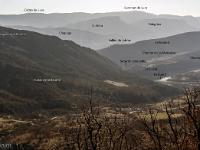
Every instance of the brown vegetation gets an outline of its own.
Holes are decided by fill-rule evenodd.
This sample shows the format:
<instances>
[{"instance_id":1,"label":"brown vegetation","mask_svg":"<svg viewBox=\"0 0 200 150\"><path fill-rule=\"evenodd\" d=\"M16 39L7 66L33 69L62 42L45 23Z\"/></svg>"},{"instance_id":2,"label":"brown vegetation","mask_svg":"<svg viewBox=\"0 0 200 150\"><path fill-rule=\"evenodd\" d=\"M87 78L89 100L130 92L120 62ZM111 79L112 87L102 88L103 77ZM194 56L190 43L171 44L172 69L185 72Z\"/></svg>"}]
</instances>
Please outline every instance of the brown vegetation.
<instances>
[{"instance_id":1,"label":"brown vegetation","mask_svg":"<svg viewBox=\"0 0 200 150\"><path fill-rule=\"evenodd\" d=\"M17 120L6 117L1 117L0 122L0 141L9 143L13 143L29 145L34 149L43 150L47 149L48 150L102 150L196 150L200 150L200 88L195 88L193 89L185 89L184 102L176 103L172 100L164 103L162 108L149 107L149 109L146 113L146 117L137 113L118 112L118 114L106 115L103 108L94 103L92 88L89 102L81 108L77 114L68 116L46 117L40 114L36 119L31 119L24 121ZM165 114L163 118L156 116L160 113Z\"/></svg>"}]
</instances>

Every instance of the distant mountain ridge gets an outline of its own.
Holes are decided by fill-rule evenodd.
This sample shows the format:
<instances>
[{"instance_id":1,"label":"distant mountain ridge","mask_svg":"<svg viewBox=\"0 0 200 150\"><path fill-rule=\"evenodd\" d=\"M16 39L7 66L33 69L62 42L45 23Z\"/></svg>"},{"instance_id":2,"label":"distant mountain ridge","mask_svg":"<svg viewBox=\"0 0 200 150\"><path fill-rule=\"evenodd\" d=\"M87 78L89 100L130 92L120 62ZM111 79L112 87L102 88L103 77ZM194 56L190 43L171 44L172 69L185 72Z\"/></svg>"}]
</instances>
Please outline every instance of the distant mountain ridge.
<instances>
[{"instance_id":1,"label":"distant mountain ridge","mask_svg":"<svg viewBox=\"0 0 200 150\"><path fill-rule=\"evenodd\" d=\"M38 27L62 27L68 24L72 24L77 23L83 21L100 18L105 17L119 16L121 20L127 23L131 23L139 21L146 19L165 18L178 19L187 20L192 21L190 20L195 20L199 23L198 21L200 20L199 17L187 16L181 16L164 14L158 15L153 14L144 12L142 11L120 11L122 12L118 12L98 13L86 13L82 12L70 13L53 13L49 14L37 13L30 13L15 15L0 15L0 19L1 21L0 23L2 26L7 25L20 25Z\"/></svg>"},{"instance_id":2,"label":"distant mountain ridge","mask_svg":"<svg viewBox=\"0 0 200 150\"><path fill-rule=\"evenodd\" d=\"M186 16L164 15L156 15L144 12L136 11L131 11L129 12L120 12L98 13L88 14L90 13L67 13L61 14L57 13L51 14L33 14L11 15L0 15L0 25L10 27L18 29L23 29L25 26L27 31L28 30L50 35L54 35L66 40L71 40L75 42L80 45L91 48L96 50L104 48L114 44L128 44L143 40L146 40L156 38L160 38L187 32L196 31L200 31L200 21L198 17ZM63 36L57 34L60 32L64 30L71 31L71 36ZM129 39L129 42L111 42L110 39L118 41L125 39ZM155 26L151 24L162 24L159 26ZM103 27L94 27L97 25Z\"/></svg>"}]
</instances>

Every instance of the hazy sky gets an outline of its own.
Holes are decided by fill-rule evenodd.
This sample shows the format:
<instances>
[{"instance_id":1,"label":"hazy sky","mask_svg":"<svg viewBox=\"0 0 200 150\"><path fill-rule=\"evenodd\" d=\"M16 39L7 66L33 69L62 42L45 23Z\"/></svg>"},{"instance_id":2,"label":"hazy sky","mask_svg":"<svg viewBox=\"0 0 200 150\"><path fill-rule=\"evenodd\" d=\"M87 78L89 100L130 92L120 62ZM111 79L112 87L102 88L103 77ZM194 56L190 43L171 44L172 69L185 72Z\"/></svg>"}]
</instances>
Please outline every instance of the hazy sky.
<instances>
[{"instance_id":1,"label":"hazy sky","mask_svg":"<svg viewBox=\"0 0 200 150\"><path fill-rule=\"evenodd\" d=\"M18 14L25 13L24 9L43 9L46 11L43 13L47 13L62 12L60 13L69 12L87 12L91 13L98 12L124 11L128 11L124 9L125 6L129 6L132 7L137 6L148 7L148 9L144 11L159 14L166 14L183 15L187 15L200 16L200 0L0 0L0 14Z\"/></svg>"}]
</instances>

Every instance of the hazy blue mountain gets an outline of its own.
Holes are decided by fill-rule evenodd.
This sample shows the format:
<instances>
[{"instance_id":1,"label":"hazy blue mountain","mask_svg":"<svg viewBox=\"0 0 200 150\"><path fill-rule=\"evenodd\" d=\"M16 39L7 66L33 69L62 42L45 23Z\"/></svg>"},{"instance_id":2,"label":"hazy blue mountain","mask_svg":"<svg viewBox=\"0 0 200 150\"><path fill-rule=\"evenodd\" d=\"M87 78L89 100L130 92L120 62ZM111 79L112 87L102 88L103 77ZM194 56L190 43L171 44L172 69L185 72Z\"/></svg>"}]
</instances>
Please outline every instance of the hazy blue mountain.
<instances>
[{"instance_id":1,"label":"hazy blue mountain","mask_svg":"<svg viewBox=\"0 0 200 150\"><path fill-rule=\"evenodd\" d=\"M177 19L185 21L188 25L195 27L199 29L200 27L200 19L199 21L198 17L188 16L184 16L170 15L159 15L158 18L174 19Z\"/></svg>"},{"instance_id":2,"label":"hazy blue mountain","mask_svg":"<svg viewBox=\"0 0 200 150\"><path fill-rule=\"evenodd\" d=\"M50 28L39 28L24 26L10 26L18 29L22 29L39 32L39 33L58 36L60 38L66 40L71 40L83 46L88 47L95 49L100 49L115 44L126 44L133 43L137 41L150 39L164 37L176 34L192 31L196 31L198 29L187 24L185 21L176 19L161 19L163 18L155 19L148 19L129 24L126 23L121 20L120 17L105 17L103 18L99 18L81 22L74 24L68 25L68 27ZM125 39L130 40L125 42L120 42L117 40L123 40ZM114 42L109 40L116 40ZM98 27L98 25L103 25L101 26Z\"/></svg>"},{"instance_id":3,"label":"hazy blue mountain","mask_svg":"<svg viewBox=\"0 0 200 150\"><path fill-rule=\"evenodd\" d=\"M100 13L96 13L92 14L88 13L81 13L83 12L77 13L55 13L49 14L35 13L31 13L16 15L0 15L0 24L3 25L21 25L25 26L42 27L62 27L66 25L67 24L75 23L92 19L110 16L120 16L121 19L127 22L130 22L144 19L153 18L155 15L137 11L133 11L129 12L120 12Z\"/></svg>"},{"instance_id":4,"label":"hazy blue mountain","mask_svg":"<svg viewBox=\"0 0 200 150\"><path fill-rule=\"evenodd\" d=\"M101 49L114 44L128 44L133 43L138 41L164 37L192 31L200 31L200 22L197 18L190 16L161 15L156 15L148 13L137 11L131 11L129 12L120 12L98 13L88 14L90 13L69 13L61 14L63 13L45 14L33 14L11 15L0 15L0 24L9 27L14 27L18 29L24 29L38 32L44 34L57 36L62 39L67 40L71 40L82 46L88 47L96 50ZM64 36L59 34L60 30L65 30L62 32L73 32L70 36L66 34Z\"/></svg>"},{"instance_id":5,"label":"hazy blue mountain","mask_svg":"<svg viewBox=\"0 0 200 150\"><path fill-rule=\"evenodd\" d=\"M11 26L16 25L30 26L37 27L61 27L65 25L70 23L74 23L85 20L90 19L91 19L90 14L84 13L54 13L50 14L36 13L25 13L27 14L13 15L0 15L0 25L4 25L2 26L9 25Z\"/></svg>"},{"instance_id":6,"label":"hazy blue mountain","mask_svg":"<svg viewBox=\"0 0 200 150\"><path fill-rule=\"evenodd\" d=\"M137 41L151 39L160 38L174 35L187 32L195 31L199 31L200 30L188 24L187 23L186 21L178 19L172 19L160 18L156 18L154 19L146 19L141 21L135 22L132 25L132 31L129 32L132 33L132 39L134 39L134 41Z\"/></svg>"},{"instance_id":7,"label":"hazy blue mountain","mask_svg":"<svg viewBox=\"0 0 200 150\"><path fill-rule=\"evenodd\" d=\"M27 26L9 26L16 29L32 31L37 32L43 34L49 35L53 35L58 37L64 40L69 40L74 42L82 46L94 49L101 49L106 47L110 45L109 41L107 40L110 38L104 35L99 34L87 31L80 30L76 29L71 29L66 27L48 28L39 28Z\"/></svg>"},{"instance_id":8,"label":"hazy blue mountain","mask_svg":"<svg viewBox=\"0 0 200 150\"><path fill-rule=\"evenodd\" d=\"M121 20L120 17L115 17L111 16L113 17L105 17L94 19L89 20L80 22L78 23L68 25L69 28L78 29L92 32L97 33L103 34L106 35L114 34L119 35L125 34L125 35L130 32L131 28L131 26L130 26L126 23ZM98 26L99 24L99 28Z\"/></svg>"}]
</instances>

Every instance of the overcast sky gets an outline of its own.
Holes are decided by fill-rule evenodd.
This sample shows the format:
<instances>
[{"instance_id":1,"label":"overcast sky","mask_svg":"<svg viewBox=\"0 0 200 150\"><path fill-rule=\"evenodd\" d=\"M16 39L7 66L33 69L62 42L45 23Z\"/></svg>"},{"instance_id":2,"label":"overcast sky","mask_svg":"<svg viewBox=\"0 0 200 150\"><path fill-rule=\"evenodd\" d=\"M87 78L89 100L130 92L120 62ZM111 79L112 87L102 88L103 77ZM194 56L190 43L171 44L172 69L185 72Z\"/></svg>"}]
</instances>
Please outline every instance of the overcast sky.
<instances>
[{"instance_id":1,"label":"overcast sky","mask_svg":"<svg viewBox=\"0 0 200 150\"><path fill-rule=\"evenodd\" d=\"M46 11L43 13L51 13L58 12L62 13L77 12L86 12L91 13L100 12L123 11L128 11L123 8L126 7L132 7L137 6L148 7L148 9L143 11L154 13L157 14L166 14L183 15L187 15L200 16L200 0L0 0L0 14L18 14L25 13L24 9L43 9Z\"/></svg>"}]
</instances>

